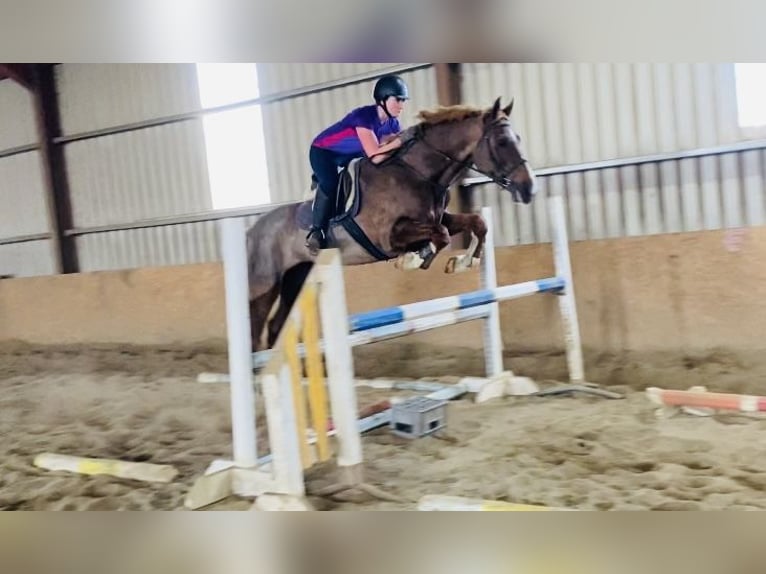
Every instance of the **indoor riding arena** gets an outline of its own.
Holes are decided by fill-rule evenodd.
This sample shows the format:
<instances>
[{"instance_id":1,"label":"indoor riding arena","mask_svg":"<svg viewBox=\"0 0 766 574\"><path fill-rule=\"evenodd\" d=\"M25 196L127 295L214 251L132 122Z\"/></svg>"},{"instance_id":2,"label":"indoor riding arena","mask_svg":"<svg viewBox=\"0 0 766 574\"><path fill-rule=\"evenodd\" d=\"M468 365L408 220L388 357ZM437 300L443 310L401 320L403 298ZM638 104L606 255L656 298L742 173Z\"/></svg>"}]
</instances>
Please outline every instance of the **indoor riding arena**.
<instances>
[{"instance_id":1,"label":"indoor riding arena","mask_svg":"<svg viewBox=\"0 0 766 574\"><path fill-rule=\"evenodd\" d=\"M0 64L0 355L0 510L242 510L297 507L321 510L766 510L766 264L766 116L763 111L766 64L385 64ZM302 228L292 234L272 221L271 232L245 234L288 204L313 200L309 149L316 135L357 107L371 105L375 81L394 74L409 88L398 123L413 139L376 168L365 158L357 181L358 225L376 242L365 222L377 220L364 193L374 183L431 190L451 214L482 214L489 228L487 252L470 257L472 233L459 231L424 270L422 249L359 265L348 253L367 253L337 224L338 241L310 260ZM282 262L288 247L305 258L292 306L281 311L289 275L280 277L270 315L288 317L283 327L251 336L258 277L266 259ZM439 155L408 176L385 177L418 153ZM457 124L474 119L481 128L460 133ZM518 201L522 171L531 201ZM447 148L468 137L457 158Z\"/></svg>"}]
</instances>

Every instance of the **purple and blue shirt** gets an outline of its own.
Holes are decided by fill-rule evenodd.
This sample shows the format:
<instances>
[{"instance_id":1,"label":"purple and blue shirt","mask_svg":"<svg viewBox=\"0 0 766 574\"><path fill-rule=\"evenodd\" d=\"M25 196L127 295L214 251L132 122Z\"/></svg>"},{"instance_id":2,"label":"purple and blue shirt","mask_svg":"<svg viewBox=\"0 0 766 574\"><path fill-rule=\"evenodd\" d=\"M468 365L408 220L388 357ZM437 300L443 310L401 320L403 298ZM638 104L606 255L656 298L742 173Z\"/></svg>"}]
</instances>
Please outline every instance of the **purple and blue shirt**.
<instances>
[{"instance_id":1,"label":"purple and blue shirt","mask_svg":"<svg viewBox=\"0 0 766 574\"><path fill-rule=\"evenodd\" d=\"M364 152L361 142L356 132L356 128L360 127L369 129L374 132L380 142L386 135L398 134L400 131L400 125L397 118L389 118L381 123L379 118L376 105L369 105L354 109L341 120L330 126L317 135L313 141L312 146L333 151L340 154L348 155L363 156Z\"/></svg>"}]
</instances>

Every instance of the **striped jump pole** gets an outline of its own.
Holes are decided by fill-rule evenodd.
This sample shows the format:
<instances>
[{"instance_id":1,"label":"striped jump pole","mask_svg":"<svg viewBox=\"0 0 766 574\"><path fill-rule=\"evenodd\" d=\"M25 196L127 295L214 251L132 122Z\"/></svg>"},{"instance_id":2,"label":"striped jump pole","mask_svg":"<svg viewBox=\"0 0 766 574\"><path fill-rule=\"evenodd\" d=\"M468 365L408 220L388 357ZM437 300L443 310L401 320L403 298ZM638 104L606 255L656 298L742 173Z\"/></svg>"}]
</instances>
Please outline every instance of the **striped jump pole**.
<instances>
[{"instance_id":1,"label":"striped jump pole","mask_svg":"<svg viewBox=\"0 0 766 574\"><path fill-rule=\"evenodd\" d=\"M479 290L453 296L449 296L411 304L385 308L349 316L350 328L352 333L399 323L412 319L436 313L457 311L523 297L539 293L562 291L566 284L564 279L557 277L545 278L547 279L534 280L512 285Z\"/></svg>"},{"instance_id":2,"label":"striped jump pole","mask_svg":"<svg viewBox=\"0 0 766 574\"><path fill-rule=\"evenodd\" d=\"M693 389L688 391L663 389L655 387L650 387L645 390L648 397L654 404L670 407L684 407L716 409L738 411L747 413L766 412L766 397L760 396L710 392L702 390Z\"/></svg>"},{"instance_id":3,"label":"striped jump pole","mask_svg":"<svg viewBox=\"0 0 766 574\"><path fill-rule=\"evenodd\" d=\"M349 334L347 338L350 346L355 347L400 337L419 332L431 330L472 320L485 319L490 315L488 306L484 305L417 318ZM271 358L271 350L266 350L253 353L253 366L257 369L266 365ZM303 344L299 344L298 349L299 356L304 357L306 352ZM324 341L320 341L320 350L325 353L326 347Z\"/></svg>"}]
</instances>

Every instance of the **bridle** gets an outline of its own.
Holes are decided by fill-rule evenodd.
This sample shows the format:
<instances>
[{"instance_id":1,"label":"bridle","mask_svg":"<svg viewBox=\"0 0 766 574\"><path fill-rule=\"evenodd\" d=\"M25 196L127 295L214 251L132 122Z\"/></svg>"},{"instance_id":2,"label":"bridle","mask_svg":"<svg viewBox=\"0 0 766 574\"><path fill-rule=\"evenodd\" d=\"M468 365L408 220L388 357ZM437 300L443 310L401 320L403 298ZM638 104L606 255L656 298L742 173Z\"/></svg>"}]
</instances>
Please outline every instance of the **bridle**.
<instances>
[{"instance_id":1,"label":"bridle","mask_svg":"<svg viewBox=\"0 0 766 574\"><path fill-rule=\"evenodd\" d=\"M504 119L493 121L486 127L477 147L478 149L479 144L486 139L488 152L493 169L489 171L483 171L479 169L473 164L472 169L486 176L499 186L504 189L511 192L515 203L521 202L518 191L513 184L511 177L517 170L529 162L523 155L519 154L518 160L512 164L510 169L507 173L497 173L497 168L501 161L497 157L494 147L489 137L490 133L495 126L502 125L508 125L508 121Z\"/></svg>"},{"instance_id":2,"label":"bridle","mask_svg":"<svg viewBox=\"0 0 766 574\"><path fill-rule=\"evenodd\" d=\"M508 125L507 119L501 118L488 123L484 128L482 135L472 153L464 160L460 160L437 148L426 140L424 130L418 126L416 133L408 143L406 148L394 156L400 163L414 172L422 179L431 184L437 191L437 197L443 201L449 189L457 180L465 169L469 168L485 176L504 189L511 192L514 202L521 202L521 198L511 179L514 173L529 162L519 153L519 159L515 162L507 173L498 173L500 163L490 137L493 130L498 126ZM424 175L416 168L405 160L406 152L417 143L420 143L442 157L447 160L445 167L437 173L436 179ZM474 161L475 152L485 139L492 168L486 171L479 168ZM444 184L441 181L444 176L452 167L457 167Z\"/></svg>"}]
</instances>

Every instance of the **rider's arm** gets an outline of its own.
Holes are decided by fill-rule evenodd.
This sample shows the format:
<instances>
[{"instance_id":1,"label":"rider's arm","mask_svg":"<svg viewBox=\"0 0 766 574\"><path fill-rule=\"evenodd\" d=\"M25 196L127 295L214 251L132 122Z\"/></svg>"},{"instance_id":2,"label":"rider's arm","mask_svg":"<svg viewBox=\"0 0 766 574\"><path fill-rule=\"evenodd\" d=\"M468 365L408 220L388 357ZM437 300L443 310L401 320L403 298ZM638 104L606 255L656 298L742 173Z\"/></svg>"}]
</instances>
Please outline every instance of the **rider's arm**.
<instances>
[{"instance_id":1,"label":"rider's arm","mask_svg":"<svg viewBox=\"0 0 766 574\"><path fill-rule=\"evenodd\" d=\"M368 128L356 127L356 132L359 138L366 156L370 158L373 163L378 163L385 158L384 154L400 147L402 144L401 140L397 137L382 145L379 142L374 132Z\"/></svg>"}]
</instances>

